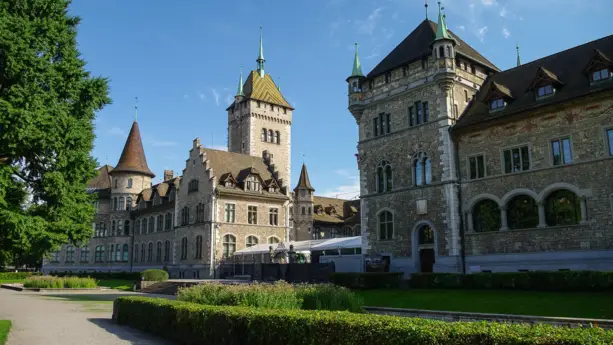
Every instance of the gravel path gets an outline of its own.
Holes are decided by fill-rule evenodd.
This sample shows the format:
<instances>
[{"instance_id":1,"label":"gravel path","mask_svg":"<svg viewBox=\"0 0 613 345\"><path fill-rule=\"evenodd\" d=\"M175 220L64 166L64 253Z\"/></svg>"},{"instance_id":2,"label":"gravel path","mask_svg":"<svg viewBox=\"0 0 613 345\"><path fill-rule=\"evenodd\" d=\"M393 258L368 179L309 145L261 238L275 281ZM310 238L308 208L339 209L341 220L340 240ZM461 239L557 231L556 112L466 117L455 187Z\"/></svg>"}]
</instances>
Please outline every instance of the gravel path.
<instances>
[{"instance_id":1,"label":"gravel path","mask_svg":"<svg viewBox=\"0 0 613 345\"><path fill-rule=\"evenodd\" d=\"M0 289L0 319L7 319L12 320L13 325L9 335L7 345L86 345L145 344L155 345L168 343L136 330L113 323L111 319L112 309L108 302L100 305L95 302L86 302L57 300L39 293L13 291L5 289ZM120 295L125 295L125 292L98 292L98 297L111 300Z\"/></svg>"}]
</instances>

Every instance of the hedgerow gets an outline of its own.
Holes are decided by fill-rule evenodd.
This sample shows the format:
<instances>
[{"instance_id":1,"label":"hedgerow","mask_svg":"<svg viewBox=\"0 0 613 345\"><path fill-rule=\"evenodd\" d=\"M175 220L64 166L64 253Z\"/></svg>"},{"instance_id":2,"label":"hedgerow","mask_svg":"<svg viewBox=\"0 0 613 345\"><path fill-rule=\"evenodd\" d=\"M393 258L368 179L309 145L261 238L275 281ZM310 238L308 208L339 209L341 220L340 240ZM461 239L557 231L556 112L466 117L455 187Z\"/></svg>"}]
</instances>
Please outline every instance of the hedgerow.
<instances>
[{"instance_id":1,"label":"hedgerow","mask_svg":"<svg viewBox=\"0 0 613 345\"><path fill-rule=\"evenodd\" d=\"M97 284L96 280L92 278L66 277L40 276L35 276L25 279L24 284L24 288L96 288Z\"/></svg>"}]
</instances>

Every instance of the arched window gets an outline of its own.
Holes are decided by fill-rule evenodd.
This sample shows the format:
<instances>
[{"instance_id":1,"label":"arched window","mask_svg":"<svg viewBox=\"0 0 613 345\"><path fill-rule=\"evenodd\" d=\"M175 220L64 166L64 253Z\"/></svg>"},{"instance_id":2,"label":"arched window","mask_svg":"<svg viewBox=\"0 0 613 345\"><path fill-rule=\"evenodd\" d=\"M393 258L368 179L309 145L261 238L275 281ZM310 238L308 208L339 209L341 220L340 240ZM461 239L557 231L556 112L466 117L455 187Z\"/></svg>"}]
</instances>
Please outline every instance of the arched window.
<instances>
[{"instance_id":1,"label":"arched window","mask_svg":"<svg viewBox=\"0 0 613 345\"><path fill-rule=\"evenodd\" d=\"M430 160L425 153L421 152L415 154L413 160L413 177L414 185L419 186L419 185L430 184L432 183L432 174L431 170L432 164Z\"/></svg>"},{"instance_id":2,"label":"arched window","mask_svg":"<svg viewBox=\"0 0 613 345\"><path fill-rule=\"evenodd\" d=\"M164 262L168 262L170 258L170 241L168 240L166 240L164 244Z\"/></svg>"},{"instance_id":3,"label":"arched window","mask_svg":"<svg viewBox=\"0 0 613 345\"><path fill-rule=\"evenodd\" d=\"M380 193L384 192L388 192L392 190L392 170L391 166L389 162L384 160L378 164L377 169L376 175L377 183L377 191Z\"/></svg>"},{"instance_id":4,"label":"arched window","mask_svg":"<svg viewBox=\"0 0 613 345\"><path fill-rule=\"evenodd\" d=\"M129 261L129 246L128 244L124 244L123 247L122 257L122 261L127 262Z\"/></svg>"},{"instance_id":5,"label":"arched window","mask_svg":"<svg viewBox=\"0 0 613 345\"><path fill-rule=\"evenodd\" d=\"M235 236L227 234L228 235L224 235L222 244L223 246L223 250L222 257L224 258L228 258L232 256L236 249L236 240Z\"/></svg>"},{"instance_id":6,"label":"arched window","mask_svg":"<svg viewBox=\"0 0 613 345\"><path fill-rule=\"evenodd\" d=\"M181 260L183 260L187 259L187 249L188 251L187 242L187 238L185 237L183 237L181 241Z\"/></svg>"},{"instance_id":7,"label":"arched window","mask_svg":"<svg viewBox=\"0 0 613 345\"><path fill-rule=\"evenodd\" d=\"M147 220L145 217L142 221L141 226L141 234L146 234L147 232Z\"/></svg>"},{"instance_id":8,"label":"arched window","mask_svg":"<svg viewBox=\"0 0 613 345\"><path fill-rule=\"evenodd\" d=\"M132 210L133 202L131 197L127 197L126 200L126 210L130 211Z\"/></svg>"},{"instance_id":9,"label":"arched window","mask_svg":"<svg viewBox=\"0 0 613 345\"><path fill-rule=\"evenodd\" d=\"M511 199L507 204L507 215L508 225L510 229L517 229L536 228L539 222L538 205L532 197L525 195L518 195Z\"/></svg>"},{"instance_id":10,"label":"arched window","mask_svg":"<svg viewBox=\"0 0 613 345\"><path fill-rule=\"evenodd\" d=\"M501 218L500 209L497 203L492 200L487 199L481 201L474 206L472 211L473 225L473 230L476 232L487 232L498 231L501 227Z\"/></svg>"},{"instance_id":11,"label":"arched window","mask_svg":"<svg viewBox=\"0 0 613 345\"><path fill-rule=\"evenodd\" d=\"M140 220L137 219L135 222L135 232L136 234L139 230L140 232L141 227L140 229Z\"/></svg>"},{"instance_id":12,"label":"arched window","mask_svg":"<svg viewBox=\"0 0 613 345\"><path fill-rule=\"evenodd\" d=\"M144 262L146 261L145 252L146 254L146 245L147 244L143 243L141 245L141 260L139 261Z\"/></svg>"},{"instance_id":13,"label":"arched window","mask_svg":"<svg viewBox=\"0 0 613 345\"><path fill-rule=\"evenodd\" d=\"M248 236L246 240L246 246L247 248L250 247L257 245L258 243L259 242L257 237L253 236Z\"/></svg>"},{"instance_id":14,"label":"arched window","mask_svg":"<svg viewBox=\"0 0 613 345\"><path fill-rule=\"evenodd\" d=\"M119 210L125 210L125 204L124 199L125 198L121 197L119 199Z\"/></svg>"},{"instance_id":15,"label":"arched window","mask_svg":"<svg viewBox=\"0 0 613 345\"><path fill-rule=\"evenodd\" d=\"M115 254L115 261L117 262L121 262L122 258L122 254L121 251L122 247L118 244L116 245Z\"/></svg>"},{"instance_id":16,"label":"arched window","mask_svg":"<svg viewBox=\"0 0 613 345\"><path fill-rule=\"evenodd\" d=\"M441 45L439 48L439 58L442 58L440 59L444 58L445 54L443 45L442 47Z\"/></svg>"},{"instance_id":17,"label":"arched window","mask_svg":"<svg viewBox=\"0 0 613 345\"><path fill-rule=\"evenodd\" d=\"M75 250L74 246L70 245L66 247L66 254L65 261L66 263L70 263L74 262Z\"/></svg>"},{"instance_id":18,"label":"arched window","mask_svg":"<svg viewBox=\"0 0 613 345\"><path fill-rule=\"evenodd\" d=\"M267 130L268 129L264 128L262 129L261 140L265 142L268 141Z\"/></svg>"},{"instance_id":19,"label":"arched window","mask_svg":"<svg viewBox=\"0 0 613 345\"><path fill-rule=\"evenodd\" d=\"M418 244L422 245L427 244L434 244L434 233L433 229L429 226L428 225L424 225L420 227L418 237Z\"/></svg>"},{"instance_id":20,"label":"arched window","mask_svg":"<svg viewBox=\"0 0 613 345\"><path fill-rule=\"evenodd\" d=\"M161 262L162 260L162 243L161 241L157 241L156 246L156 262Z\"/></svg>"},{"instance_id":21,"label":"arched window","mask_svg":"<svg viewBox=\"0 0 613 345\"><path fill-rule=\"evenodd\" d=\"M451 48L452 47L448 46L446 48L447 57L449 58L453 58L452 55Z\"/></svg>"},{"instance_id":22,"label":"arched window","mask_svg":"<svg viewBox=\"0 0 613 345\"><path fill-rule=\"evenodd\" d=\"M130 222L129 220L125 220L124 223L124 227L123 232L124 230L124 235L126 236L130 235Z\"/></svg>"},{"instance_id":23,"label":"arched window","mask_svg":"<svg viewBox=\"0 0 613 345\"><path fill-rule=\"evenodd\" d=\"M361 226L359 225L355 225L357 226L354 226L353 231L353 235L351 236L361 236Z\"/></svg>"},{"instance_id":24,"label":"arched window","mask_svg":"<svg viewBox=\"0 0 613 345\"><path fill-rule=\"evenodd\" d=\"M139 245L138 244L134 244L134 248L133 255L134 256L133 260L134 262L138 262Z\"/></svg>"},{"instance_id":25,"label":"arched window","mask_svg":"<svg viewBox=\"0 0 613 345\"><path fill-rule=\"evenodd\" d=\"M148 262L152 262L153 258L153 243L151 242L148 243L147 252L147 260Z\"/></svg>"},{"instance_id":26,"label":"arched window","mask_svg":"<svg viewBox=\"0 0 613 345\"><path fill-rule=\"evenodd\" d=\"M273 142L273 131L271 128L268 132L268 140L269 142Z\"/></svg>"},{"instance_id":27,"label":"arched window","mask_svg":"<svg viewBox=\"0 0 613 345\"><path fill-rule=\"evenodd\" d=\"M202 248L203 240L202 236L198 235L196 238L196 247L195 258L197 259L201 259L202 257Z\"/></svg>"},{"instance_id":28,"label":"arched window","mask_svg":"<svg viewBox=\"0 0 613 345\"><path fill-rule=\"evenodd\" d=\"M276 143L279 144L280 144L280 132L278 131L276 131Z\"/></svg>"},{"instance_id":29,"label":"arched window","mask_svg":"<svg viewBox=\"0 0 613 345\"><path fill-rule=\"evenodd\" d=\"M272 236L270 238L269 236L268 243L271 244L276 244L280 243L280 241L278 237Z\"/></svg>"},{"instance_id":30,"label":"arched window","mask_svg":"<svg viewBox=\"0 0 613 345\"><path fill-rule=\"evenodd\" d=\"M391 212L387 211L384 211L379 214L379 240L391 240L393 237L393 216Z\"/></svg>"},{"instance_id":31,"label":"arched window","mask_svg":"<svg viewBox=\"0 0 613 345\"><path fill-rule=\"evenodd\" d=\"M545 212L547 225L551 226L555 226L579 224L581 220L581 216L580 199L573 192L566 190L557 190L550 194L545 201Z\"/></svg>"}]
</instances>

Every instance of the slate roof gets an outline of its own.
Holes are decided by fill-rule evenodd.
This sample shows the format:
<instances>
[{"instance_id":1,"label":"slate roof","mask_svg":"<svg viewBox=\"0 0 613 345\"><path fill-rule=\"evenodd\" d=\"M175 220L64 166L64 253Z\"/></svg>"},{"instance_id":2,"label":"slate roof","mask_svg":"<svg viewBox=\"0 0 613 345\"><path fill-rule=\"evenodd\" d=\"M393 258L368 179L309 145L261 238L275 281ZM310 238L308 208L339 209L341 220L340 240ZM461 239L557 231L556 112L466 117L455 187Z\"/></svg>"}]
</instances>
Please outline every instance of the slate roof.
<instances>
[{"instance_id":1,"label":"slate roof","mask_svg":"<svg viewBox=\"0 0 613 345\"><path fill-rule=\"evenodd\" d=\"M367 76L369 78L375 77L391 70L415 61L420 60L424 57L431 55L431 44L435 38L438 25L434 22L429 20L424 20L371 71ZM494 71L500 71L497 67L454 33L449 30L452 36L457 42L455 49L456 53L480 64Z\"/></svg>"},{"instance_id":2,"label":"slate roof","mask_svg":"<svg viewBox=\"0 0 613 345\"><path fill-rule=\"evenodd\" d=\"M258 100L292 109L294 109L285 99L270 75L271 74L266 74L262 79L256 70L252 70L248 76L244 84L243 89L245 99L249 99ZM232 108L232 105L227 108Z\"/></svg>"},{"instance_id":3,"label":"slate roof","mask_svg":"<svg viewBox=\"0 0 613 345\"><path fill-rule=\"evenodd\" d=\"M306 167L307 166L303 163L298 183L294 190L301 189L306 189L311 191L315 191L310 182L308 174Z\"/></svg>"},{"instance_id":4,"label":"slate roof","mask_svg":"<svg viewBox=\"0 0 613 345\"><path fill-rule=\"evenodd\" d=\"M157 193L162 198L168 197L170 191L174 188L179 188L181 177L176 177L174 178L154 185L150 188L145 189L141 192L137 198L137 204L141 200L150 201L153 196Z\"/></svg>"},{"instance_id":5,"label":"slate roof","mask_svg":"<svg viewBox=\"0 0 613 345\"><path fill-rule=\"evenodd\" d=\"M88 180L87 187L88 191L92 191L104 189L111 189L111 180L110 173L113 169L113 167L109 165L104 165L98 169L98 175L89 181Z\"/></svg>"},{"instance_id":6,"label":"slate roof","mask_svg":"<svg viewBox=\"0 0 613 345\"><path fill-rule=\"evenodd\" d=\"M343 223L348 224L359 223L360 216L359 207L359 200L348 200L317 196L313 196L314 208L313 221L317 222L339 224ZM322 210L321 214L317 213L320 208Z\"/></svg>"},{"instance_id":7,"label":"slate roof","mask_svg":"<svg viewBox=\"0 0 613 345\"><path fill-rule=\"evenodd\" d=\"M505 117L514 114L521 113L541 107L566 101L575 98L595 93L613 89L613 81L606 81L591 85L589 72L585 70L593 59L603 54L610 59L613 55L613 35L611 35L537 60L490 76L486 80L483 86L453 128L455 130ZM492 86L497 84L501 85L513 95L513 99L508 101L504 109L491 113L489 111L489 106L486 101ZM537 100L534 93L530 88L536 77L543 74L547 77L558 82L558 86L554 95L550 97Z\"/></svg>"},{"instance_id":8,"label":"slate roof","mask_svg":"<svg viewBox=\"0 0 613 345\"><path fill-rule=\"evenodd\" d=\"M112 172L124 172L137 173L153 177L155 176L148 167L142 143L138 123L134 121L131 128L118 163Z\"/></svg>"}]
</instances>

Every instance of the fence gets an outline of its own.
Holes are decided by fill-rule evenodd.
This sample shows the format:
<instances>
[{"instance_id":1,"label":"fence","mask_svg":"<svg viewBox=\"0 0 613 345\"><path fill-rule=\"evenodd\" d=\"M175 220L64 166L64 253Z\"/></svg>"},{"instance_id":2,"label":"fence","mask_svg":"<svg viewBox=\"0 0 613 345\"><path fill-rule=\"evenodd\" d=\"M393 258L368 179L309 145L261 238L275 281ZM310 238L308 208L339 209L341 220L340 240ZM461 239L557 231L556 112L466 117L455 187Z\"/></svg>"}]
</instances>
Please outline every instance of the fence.
<instances>
[{"instance_id":1,"label":"fence","mask_svg":"<svg viewBox=\"0 0 613 345\"><path fill-rule=\"evenodd\" d=\"M252 280L259 281L272 281L283 280L292 283L324 283L329 281L329 274L335 272L335 265L332 261L331 263L308 263L300 264L294 263L290 264L260 263L224 263L219 266L219 278L223 279L238 276L250 276Z\"/></svg>"}]
</instances>

